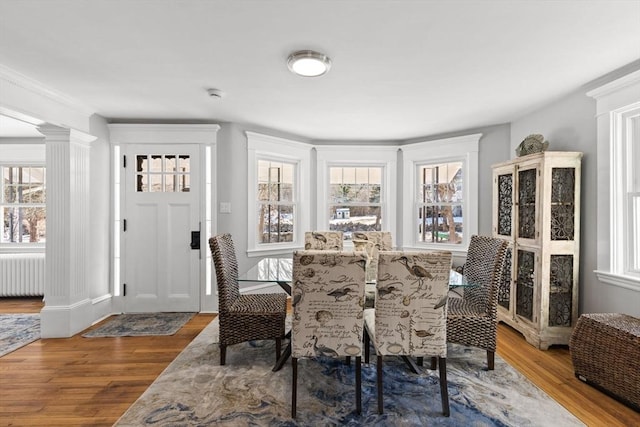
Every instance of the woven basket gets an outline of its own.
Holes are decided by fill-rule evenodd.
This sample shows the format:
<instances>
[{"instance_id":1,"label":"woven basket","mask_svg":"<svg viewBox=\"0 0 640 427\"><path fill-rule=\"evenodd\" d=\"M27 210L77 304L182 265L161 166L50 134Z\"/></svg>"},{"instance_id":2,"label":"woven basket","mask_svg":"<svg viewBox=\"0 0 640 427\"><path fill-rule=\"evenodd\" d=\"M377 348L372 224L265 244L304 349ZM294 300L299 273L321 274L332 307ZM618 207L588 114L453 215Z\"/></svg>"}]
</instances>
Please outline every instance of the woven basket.
<instances>
[{"instance_id":1,"label":"woven basket","mask_svg":"<svg viewBox=\"0 0 640 427\"><path fill-rule=\"evenodd\" d=\"M570 348L572 360L576 377L602 391L636 410L640 412L640 319L624 314L608 313L582 314L572 334L570 342Z\"/></svg>"}]
</instances>

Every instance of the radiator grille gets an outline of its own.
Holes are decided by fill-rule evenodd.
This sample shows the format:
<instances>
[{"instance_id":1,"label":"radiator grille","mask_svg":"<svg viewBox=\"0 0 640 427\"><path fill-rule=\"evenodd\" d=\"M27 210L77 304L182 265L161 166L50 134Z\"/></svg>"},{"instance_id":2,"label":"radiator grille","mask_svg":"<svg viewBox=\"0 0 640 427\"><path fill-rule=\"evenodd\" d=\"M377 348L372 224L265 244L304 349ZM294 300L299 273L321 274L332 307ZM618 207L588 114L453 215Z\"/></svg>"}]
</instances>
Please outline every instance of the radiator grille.
<instances>
[{"instance_id":1,"label":"radiator grille","mask_svg":"<svg viewBox=\"0 0 640 427\"><path fill-rule=\"evenodd\" d=\"M19 296L44 296L45 260L45 254L0 254L0 297Z\"/></svg>"}]
</instances>

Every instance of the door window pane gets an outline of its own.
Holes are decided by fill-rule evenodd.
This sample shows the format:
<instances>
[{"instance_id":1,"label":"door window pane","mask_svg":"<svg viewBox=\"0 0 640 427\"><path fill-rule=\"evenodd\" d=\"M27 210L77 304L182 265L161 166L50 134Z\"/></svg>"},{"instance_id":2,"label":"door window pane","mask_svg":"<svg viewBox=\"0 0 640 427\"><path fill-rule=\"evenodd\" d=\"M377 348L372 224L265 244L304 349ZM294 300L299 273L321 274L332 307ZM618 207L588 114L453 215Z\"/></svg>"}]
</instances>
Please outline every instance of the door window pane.
<instances>
[{"instance_id":1,"label":"door window pane","mask_svg":"<svg viewBox=\"0 0 640 427\"><path fill-rule=\"evenodd\" d=\"M136 158L136 192L186 192L190 191L190 156L186 155L138 155Z\"/></svg>"}]
</instances>

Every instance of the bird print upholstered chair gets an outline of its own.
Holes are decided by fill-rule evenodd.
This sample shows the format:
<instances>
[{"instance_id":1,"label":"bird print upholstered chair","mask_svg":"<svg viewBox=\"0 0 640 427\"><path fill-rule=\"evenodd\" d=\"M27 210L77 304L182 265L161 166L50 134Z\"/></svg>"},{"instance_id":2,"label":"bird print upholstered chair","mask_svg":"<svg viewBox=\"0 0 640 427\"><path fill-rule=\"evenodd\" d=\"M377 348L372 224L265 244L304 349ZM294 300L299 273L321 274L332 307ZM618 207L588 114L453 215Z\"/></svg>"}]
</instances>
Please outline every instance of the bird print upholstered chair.
<instances>
[{"instance_id":1,"label":"bird print upholstered chair","mask_svg":"<svg viewBox=\"0 0 640 427\"><path fill-rule=\"evenodd\" d=\"M305 232L305 250L343 250L343 232L339 231L311 231L309 232Z\"/></svg>"},{"instance_id":2,"label":"bird print upholstered chair","mask_svg":"<svg viewBox=\"0 0 640 427\"><path fill-rule=\"evenodd\" d=\"M367 282L373 282L377 279L378 261L378 255L379 251L389 251L393 249L392 236L390 232L382 231L357 231L352 234L354 246L354 250L365 250L369 256L369 263L367 269Z\"/></svg>"},{"instance_id":3,"label":"bird print upholstered chair","mask_svg":"<svg viewBox=\"0 0 640 427\"><path fill-rule=\"evenodd\" d=\"M447 341L472 347L476 347L486 350L488 370L493 370L496 346L498 293L503 274L509 274L506 265L507 242L501 239L475 235L471 237L463 270L463 274L472 286L464 288L462 298L451 298L449 302L447 322Z\"/></svg>"},{"instance_id":4,"label":"bird print upholstered chair","mask_svg":"<svg viewBox=\"0 0 640 427\"><path fill-rule=\"evenodd\" d=\"M216 272L219 307L219 332L220 364L224 365L226 361L226 348L231 345L252 340L276 340L276 361L280 356L282 339L285 334L285 322L287 306L287 293L259 294L240 294L239 290L237 261L233 241L230 234L226 233L209 238L209 243Z\"/></svg>"},{"instance_id":5,"label":"bird print upholstered chair","mask_svg":"<svg viewBox=\"0 0 640 427\"><path fill-rule=\"evenodd\" d=\"M416 252L386 251L379 254L379 276L376 285L376 308L364 310L365 328L365 349L373 342L377 358L377 398L379 415L383 413L383 356L402 356L406 360L410 357L436 357L438 361L440 386L443 414L448 417L450 412L447 386L446 363L447 349L446 330L448 285L452 258L451 252L438 251L430 252ZM368 363L368 351L365 355L365 363Z\"/></svg>"},{"instance_id":6,"label":"bird print upholstered chair","mask_svg":"<svg viewBox=\"0 0 640 427\"><path fill-rule=\"evenodd\" d=\"M376 247L379 251L389 251L393 250L392 236L391 232L385 231L359 231L352 234L354 240L367 240L373 242Z\"/></svg>"},{"instance_id":7,"label":"bird print upholstered chair","mask_svg":"<svg viewBox=\"0 0 640 427\"><path fill-rule=\"evenodd\" d=\"M361 252L317 251L298 251L293 254L292 313L291 355L292 359L292 417L296 418L298 369L298 360L313 358L321 362L327 358L346 358L355 357L356 401L357 414L361 414L361 358L363 338L363 319L366 255Z\"/></svg>"}]
</instances>

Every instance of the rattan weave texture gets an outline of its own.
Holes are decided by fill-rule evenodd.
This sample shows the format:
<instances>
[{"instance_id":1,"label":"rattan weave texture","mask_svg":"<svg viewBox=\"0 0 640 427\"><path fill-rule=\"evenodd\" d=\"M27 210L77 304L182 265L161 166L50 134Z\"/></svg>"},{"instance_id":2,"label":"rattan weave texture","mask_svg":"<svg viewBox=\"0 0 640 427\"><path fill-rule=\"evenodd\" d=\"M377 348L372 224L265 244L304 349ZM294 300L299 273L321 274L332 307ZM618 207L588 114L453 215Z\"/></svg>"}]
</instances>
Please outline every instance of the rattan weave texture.
<instances>
[{"instance_id":1,"label":"rattan weave texture","mask_svg":"<svg viewBox=\"0 0 640 427\"><path fill-rule=\"evenodd\" d=\"M640 319L625 314L611 313L592 313L581 315L571 336L570 343L570 350L576 376L580 379L612 396L640 412Z\"/></svg>"},{"instance_id":2,"label":"rattan weave texture","mask_svg":"<svg viewBox=\"0 0 640 427\"><path fill-rule=\"evenodd\" d=\"M474 235L471 239L463 271L469 282L479 285L464 290L463 298L450 298L448 304L447 327L447 341L469 346L482 348L487 351L488 369L493 369L496 346L497 324L497 307L498 289L504 269L507 242L501 239Z\"/></svg>"},{"instance_id":3,"label":"rattan weave texture","mask_svg":"<svg viewBox=\"0 0 640 427\"><path fill-rule=\"evenodd\" d=\"M231 235L227 233L209 238L209 243L216 271L217 284L219 296L219 311L220 335L219 340L221 351L221 364L224 364L226 346L252 340L261 340L274 339L279 344L285 333L286 301L287 295L283 293L263 294L240 294L238 280L238 269L235 249ZM280 351L278 347L276 351L278 358Z\"/></svg>"}]
</instances>

